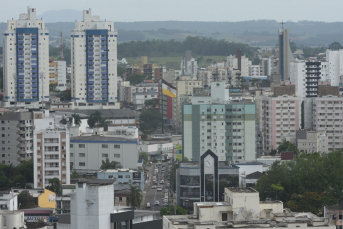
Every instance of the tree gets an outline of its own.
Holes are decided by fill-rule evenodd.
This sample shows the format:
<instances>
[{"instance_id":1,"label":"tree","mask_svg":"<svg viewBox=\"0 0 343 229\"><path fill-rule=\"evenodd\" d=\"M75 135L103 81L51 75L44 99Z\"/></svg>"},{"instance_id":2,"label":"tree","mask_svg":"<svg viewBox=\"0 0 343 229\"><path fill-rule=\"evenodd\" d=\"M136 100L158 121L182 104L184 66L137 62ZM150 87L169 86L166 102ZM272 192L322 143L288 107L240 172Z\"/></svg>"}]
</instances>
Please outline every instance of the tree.
<instances>
[{"instance_id":1,"label":"tree","mask_svg":"<svg viewBox=\"0 0 343 229\"><path fill-rule=\"evenodd\" d=\"M276 194L276 199L277 201L277 196L278 192L280 192L284 191L284 188L280 185L282 184L278 183L276 184L272 184L271 187L275 192Z\"/></svg>"},{"instance_id":2,"label":"tree","mask_svg":"<svg viewBox=\"0 0 343 229\"><path fill-rule=\"evenodd\" d=\"M296 44L293 42L291 41L289 42L291 51L293 54L298 48Z\"/></svg>"},{"instance_id":3,"label":"tree","mask_svg":"<svg viewBox=\"0 0 343 229\"><path fill-rule=\"evenodd\" d=\"M52 91L56 91L57 84L56 83L52 83L50 84L49 85L49 90Z\"/></svg>"},{"instance_id":4,"label":"tree","mask_svg":"<svg viewBox=\"0 0 343 229\"><path fill-rule=\"evenodd\" d=\"M66 89L65 91L60 92L60 97L61 101L70 101L71 99L71 91L70 89Z\"/></svg>"},{"instance_id":5,"label":"tree","mask_svg":"<svg viewBox=\"0 0 343 229\"><path fill-rule=\"evenodd\" d=\"M143 82L144 80L151 79L151 76L146 75L144 74L132 73L127 77L127 81L130 81L130 85L135 85Z\"/></svg>"},{"instance_id":6,"label":"tree","mask_svg":"<svg viewBox=\"0 0 343 229\"><path fill-rule=\"evenodd\" d=\"M145 105L146 107L150 107L150 105L153 109L154 108L158 105L158 99L156 98L152 98L154 99L150 99L145 101Z\"/></svg>"},{"instance_id":7,"label":"tree","mask_svg":"<svg viewBox=\"0 0 343 229\"><path fill-rule=\"evenodd\" d=\"M74 170L71 174L71 179L75 179L80 178L80 175Z\"/></svg>"},{"instance_id":8,"label":"tree","mask_svg":"<svg viewBox=\"0 0 343 229\"><path fill-rule=\"evenodd\" d=\"M130 193L128 197L127 198L127 206L130 206L136 208L140 207L143 198L142 193L142 192L139 186L130 185Z\"/></svg>"},{"instance_id":9,"label":"tree","mask_svg":"<svg viewBox=\"0 0 343 229\"><path fill-rule=\"evenodd\" d=\"M4 173L5 172L0 171L0 190L6 190L8 189L10 184L9 181L9 180Z\"/></svg>"},{"instance_id":10,"label":"tree","mask_svg":"<svg viewBox=\"0 0 343 229\"><path fill-rule=\"evenodd\" d=\"M295 144L292 143L288 141L284 141L278 146L277 151L278 149L278 153L285 152L292 152L297 153L298 151Z\"/></svg>"},{"instance_id":11,"label":"tree","mask_svg":"<svg viewBox=\"0 0 343 229\"><path fill-rule=\"evenodd\" d=\"M74 121L75 125L80 125L81 123L81 118L79 114L73 113L75 114L72 114L73 119L74 117Z\"/></svg>"},{"instance_id":12,"label":"tree","mask_svg":"<svg viewBox=\"0 0 343 229\"><path fill-rule=\"evenodd\" d=\"M99 127L104 127L104 130L107 131L108 129L108 125L112 123L111 122L102 117L102 116L101 112L97 110L97 111L94 112L90 114L89 118L88 118L87 122L90 128Z\"/></svg>"},{"instance_id":13,"label":"tree","mask_svg":"<svg viewBox=\"0 0 343 229\"><path fill-rule=\"evenodd\" d=\"M116 161L111 161L110 163L109 158L106 158L106 161L102 160L102 164L100 168L100 169L104 170L109 169L117 169L122 168L122 167L121 163Z\"/></svg>"},{"instance_id":14,"label":"tree","mask_svg":"<svg viewBox=\"0 0 343 229\"><path fill-rule=\"evenodd\" d=\"M124 76L125 72L126 72L125 69L125 68L118 66L117 67L117 75L120 76Z\"/></svg>"},{"instance_id":15,"label":"tree","mask_svg":"<svg viewBox=\"0 0 343 229\"><path fill-rule=\"evenodd\" d=\"M18 205L20 209L26 209L38 207L37 206L35 199L29 192L30 191L24 190L18 196Z\"/></svg>"},{"instance_id":16,"label":"tree","mask_svg":"<svg viewBox=\"0 0 343 229\"><path fill-rule=\"evenodd\" d=\"M49 182L49 186L48 186L45 188L51 191L56 193L56 195L58 195L62 193L62 188L61 181L57 178L52 178L54 179L50 179Z\"/></svg>"},{"instance_id":17,"label":"tree","mask_svg":"<svg viewBox=\"0 0 343 229\"><path fill-rule=\"evenodd\" d=\"M14 176L12 183L12 187L16 187L17 189L17 187L21 188L25 188L26 184L26 179L22 174L18 174Z\"/></svg>"},{"instance_id":18,"label":"tree","mask_svg":"<svg viewBox=\"0 0 343 229\"><path fill-rule=\"evenodd\" d=\"M143 162L143 167L145 168L147 166L148 162L148 154L145 152L141 152L139 156L139 158L141 158Z\"/></svg>"},{"instance_id":19,"label":"tree","mask_svg":"<svg viewBox=\"0 0 343 229\"><path fill-rule=\"evenodd\" d=\"M15 168L15 175L21 174L22 175L25 177L26 182L33 182L33 158L30 158L32 159L23 162L17 166Z\"/></svg>"},{"instance_id":20,"label":"tree","mask_svg":"<svg viewBox=\"0 0 343 229\"><path fill-rule=\"evenodd\" d=\"M140 130L145 134L151 134L160 124L161 117L159 111L156 109L151 108L142 112L140 115Z\"/></svg>"},{"instance_id":21,"label":"tree","mask_svg":"<svg viewBox=\"0 0 343 229\"><path fill-rule=\"evenodd\" d=\"M329 47L330 50L336 50L343 49L343 46L338 42L334 42L330 44Z\"/></svg>"},{"instance_id":22,"label":"tree","mask_svg":"<svg viewBox=\"0 0 343 229\"><path fill-rule=\"evenodd\" d=\"M175 193L176 189L176 171L179 167L179 163L174 163L174 164L171 169L169 174L170 186L171 188Z\"/></svg>"},{"instance_id":23,"label":"tree","mask_svg":"<svg viewBox=\"0 0 343 229\"><path fill-rule=\"evenodd\" d=\"M291 200L286 203L286 206L290 208L293 212L311 212L319 216L323 216L323 212L324 206L331 205L332 205L338 202L338 200L332 197L325 194L325 193L310 192L306 192L303 194L292 194L291 199Z\"/></svg>"},{"instance_id":24,"label":"tree","mask_svg":"<svg viewBox=\"0 0 343 229\"><path fill-rule=\"evenodd\" d=\"M161 216L166 215L185 215L187 214L187 210L183 208L180 206L176 206L176 210L174 205L166 207L165 207L160 210L160 214Z\"/></svg>"}]
</instances>

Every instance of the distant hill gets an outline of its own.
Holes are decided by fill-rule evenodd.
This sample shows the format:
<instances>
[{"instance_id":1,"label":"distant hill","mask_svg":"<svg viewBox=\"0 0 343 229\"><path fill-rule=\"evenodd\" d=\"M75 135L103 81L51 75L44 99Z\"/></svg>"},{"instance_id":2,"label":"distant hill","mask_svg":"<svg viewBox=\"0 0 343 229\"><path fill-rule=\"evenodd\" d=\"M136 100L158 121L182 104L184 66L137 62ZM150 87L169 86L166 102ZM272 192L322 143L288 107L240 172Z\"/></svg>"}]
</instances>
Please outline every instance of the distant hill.
<instances>
[{"instance_id":1,"label":"distant hill","mask_svg":"<svg viewBox=\"0 0 343 229\"><path fill-rule=\"evenodd\" d=\"M75 20L80 21L82 20L82 11L80 11L69 9L65 9L63 10L52 10L44 12L43 14L37 15L37 18L43 18L45 21L45 23L64 22L75 22Z\"/></svg>"},{"instance_id":2,"label":"distant hill","mask_svg":"<svg viewBox=\"0 0 343 229\"><path fill-rule=\"evenodd\" d=\"M241 42L256 46L275 46L278 41L277 33L281 26L276 20L257 20L253 21L229 22L202 22L180 21L163 21L129 22L114 22L115 28L118 29L118 41L122 42L134 40L151 40L155 39L166 40L174 39L180 41L184 40L188 36L196 36L217 39L222 39L233 42ZM326 46L332 42L337 41L343 44L343 22L335 22L329 23L325 22L305 21L287 22L284 27L290 30L290 39L295 42L298 46ZM75 19L81 22L82 12L74 10L58 10L56 11L48 11L37 17L42 17L46 22L46 26L50 32L50 40L52 41L57 38L61 29L66 43L69 46L70 32L75 26ZM0 30L6 29L6 23L0 23ZM0 45L2 45L2 40L0 37Z\"/></svg>"}]
</instances>

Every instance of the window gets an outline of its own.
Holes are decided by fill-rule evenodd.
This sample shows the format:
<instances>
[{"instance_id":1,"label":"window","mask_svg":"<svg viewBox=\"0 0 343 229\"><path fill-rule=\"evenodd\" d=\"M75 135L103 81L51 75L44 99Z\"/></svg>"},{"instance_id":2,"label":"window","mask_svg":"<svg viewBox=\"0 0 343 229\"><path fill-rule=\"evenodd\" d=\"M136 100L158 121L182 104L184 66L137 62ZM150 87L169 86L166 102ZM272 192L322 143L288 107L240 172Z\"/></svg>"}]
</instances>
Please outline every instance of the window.
<instances>
[{"instance_id":1,"label":"window","mask_svg":"<svg viewBox=\"0 0 343 229\"><path fill-rule=\"evenodd\" d=\"M79 148L85 148L85 144L79 144Z\"/></svg>"},{"instance_id":2,"label":"window","mask_svg":"<svg viewBox=\"0 0 343 229\"><path fill-rule=\"evenodd\" d=\"M108 145L106 144L102 144L102 148L108 148Z\"/></svg>"},{"instance_id":3,"label":"window","mask_svg":"<svg viewBox=\"0 0 343 229\"><path fill-rule=\"evenodd\" d=\"M73 144L70 144L70 148L73 148Z\"/></svg>"},{"instance_id":4,"label":"window","mask_svg":"<svg viewBox=\"0 0 343 229\"><path fill-rule=\"evenodd\" d=\"M123 178L123 175L118 175L118 178Z\"/></svg>"},{"instance_id":5,"label":"window","mask_svg":"<svg viewBox=\"0 0 343 229\"><path fill-rule=\"evenodd\" d=\"M79 166L85 166L85 162L79 162Z\"/></svg>"},{"instance_id":6,"label":"window","mask_svg":"<svg viewBox=\"0 0 343 229\"><path fill-rule=\"evenodd\" d=\"M120 158L120 154L114 154L114 158Z\"/></svg>"},{"instance_id":7,"label":"window","mask_svg":"<svg viewBox=\"0 0 343 229\"><path fill-rule=\"evenodd\" d=\"M335 220L336 219L336 215L332 215L332 219Z\"/></svg>"},{"instance_id":8,"label":"window","mask_svg":"<svg viewBox=\"0 0 343 229\"><path fill-rule=\"evenodd\" d=\"M269 218L270 218L270 212L266 212L266 217Z\"/></svg>"},{"instance_id":9,"label":"window","mask_svg":"<svg viewBox=\"0 0 343 229\"><path fill-rule=\"evenodd\" d=\"M113 175L109 175L108 177L109 179L113 179Z\"/></svg>"},{"instance_id":10,"label":"window","mask_svg":"<svg viewBox=\"0 0 343 229\"><path fill-rule=\"evenodd\" d=\"M108 154L102 154L102 157L108 157Z\"/></svg>"},{"instance_id":11,"label":"window","mask_svg":"<svg viewBox=\"0 0 343 229\"><path fill-rule=\"evenodd\" d=\"M120 145L114 145L114 148L119 149L120 149Z\"/></svg>"},{"instance_id":12,"label":"window","mask_svg":"<svg viewBox=\"0 0 343 229\"><path fill-rule=\"evenodd\" d=\"M85 153L79 153L79 157L85 157Z\"/></svg>"},{"instance_id":13,"label":"window","mask_svg":"<svg viewBox=\"0 0 343 229\"><path fill-rule=\"evenodd\" d=\"M222 221L227 221L227 213L222 213Z\"/></svg>"},{"instance_id":14,"label":"window","mask_svg":"<svg viewBox=\"0 0 343 229\"><path fill-rule=\"evenodd\" d=\"M78 188L83 188L83 183L78 183Z\"/></svg>"},{"instance_id":15,"label":"window","mask_svg":"<svg viewBox=\"0 0 343 229\"><path fill-rule=\"evenodd\" d=\"M342 220L342 215L340 213L339 218L339 220Z\"/></svg>"},{"instance_id":16,"label":"window","mask_svg":"<svg viewBox=\"0 0 343 229\"><path fill-rule=\"evenodd\" d=\"M130 180L130 175L125 175L125 178L129 178Z\"/></svg>"}]
</instances>

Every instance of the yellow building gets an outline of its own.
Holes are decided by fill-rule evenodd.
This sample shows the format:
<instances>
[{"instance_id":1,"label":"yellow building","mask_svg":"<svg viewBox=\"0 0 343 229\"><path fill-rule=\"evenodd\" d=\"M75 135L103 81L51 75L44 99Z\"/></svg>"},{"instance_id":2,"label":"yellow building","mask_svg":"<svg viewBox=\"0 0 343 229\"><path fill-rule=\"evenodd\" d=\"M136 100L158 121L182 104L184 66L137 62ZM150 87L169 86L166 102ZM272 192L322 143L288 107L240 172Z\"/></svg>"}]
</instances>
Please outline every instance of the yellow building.
<instances>
[{"instance_id":1,"label":"yellow building","mask_svg":"<svg viewBox=\"0 0 343 229\"><path fill-rule=\"evenodd\" d=\"M56 208L56 194L53 192L47 189L44 189L44 193L40 194L38 198L38 206L44 208Z\"/></svg>"},{"instance_id":2,"label":"yellow building","mask_svg":"<svg viewBox=\"0 0 343 229\"><path fill-rule=\"evenodd\" d=\"M57 82L58 72L58 63L56 62L49 62L49 84L57 84L58 80Z\"/></svg>"}]
</instances>

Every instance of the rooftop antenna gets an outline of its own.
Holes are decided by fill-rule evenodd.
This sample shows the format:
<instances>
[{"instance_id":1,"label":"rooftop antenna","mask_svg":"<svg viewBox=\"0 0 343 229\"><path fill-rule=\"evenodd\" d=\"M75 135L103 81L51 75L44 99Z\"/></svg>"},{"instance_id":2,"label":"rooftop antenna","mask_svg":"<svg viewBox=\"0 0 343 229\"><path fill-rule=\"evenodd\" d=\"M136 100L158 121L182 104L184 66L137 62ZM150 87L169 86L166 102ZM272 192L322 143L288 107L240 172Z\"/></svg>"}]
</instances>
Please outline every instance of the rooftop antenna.
<instances>
[{"instance_id":1,"label":"rooftop antenna","mask_svg":"<svg viewBox=\"0 0 343 229\"><path fill-rule=\"evenodd\" d=\"M282 22L280 23L282 26L282 30L283 28L284 23L285 24L282 19Z\"/></svg>"}]
</instances>

